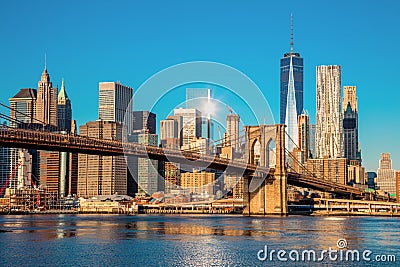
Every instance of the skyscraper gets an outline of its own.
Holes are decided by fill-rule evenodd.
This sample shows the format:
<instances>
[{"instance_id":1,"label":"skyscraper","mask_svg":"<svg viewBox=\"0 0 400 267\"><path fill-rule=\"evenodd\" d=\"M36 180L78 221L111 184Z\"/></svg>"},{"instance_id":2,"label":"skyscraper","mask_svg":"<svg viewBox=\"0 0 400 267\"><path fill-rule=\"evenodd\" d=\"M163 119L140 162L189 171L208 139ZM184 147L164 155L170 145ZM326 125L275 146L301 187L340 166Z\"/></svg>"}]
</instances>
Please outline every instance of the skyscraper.
<instances>
[{"instance_id":1,"label":"skyscraper","mask_svg":"<svg viewBox=\"0 0 400 267\"><path fill-rule=\"evenodd\" d=\"M118 82L99 82L99 119L106 121L112 121L121 123L125 123L127 127L128 134L130 134L133 128L133 114L132 103L133 89L127 86L123 85Z\"/></svg>"},{"instance_id":2,"label":"skyscraper","mask_svg":"<svg viewBox=\"0 0 400 267\"><path fill-rule=\"evenodd\" d=\"M38 87L36 105L36 119L39 120L34 122L42 123L48 125L57 126L58 121L57 120L57 100L58 88L52 88L52 82L50 81L50 77L47 71L46 67L45 67L40 80L38 83Z\"/></svg>"},{"instance_id":3,"label":"skyscraper","mask_svg":"<svg viewBox=\"0 0 400 267\"><path fill-rule=\"evenodd\" d=\"M156 114L149 111L133 111L133 131L128 137L128 142L139 142L139 136L146 133L157 137L156 132ZM138 193L139 171L139 163L144 167L150 167L143 162L147 162L150 160L144 159L139 161L139 158L134 156L127 157L128 171L128 184L127 182L129 196L135 196L136 193ZM141 180L146 179L142 177L146 176L143 170L142 170L140 175L142 176ZM159 140L154 140L156 144ZM142 142L145 138L142 137ZM152 162L155 164L157 161ZM153 174L151 172L150 176ZM143 191L140 192L143 193Z\"/></svg>"},{"instance_id":4,"label":"skyscraper","mask_svg":"<svg viewBox=\"0 0 400 267\"><path fill-rule=\"evenodd\" d=\"M145 158L138 158L138 172L137 176L138 182L138 195L140 196L151 195L161 189L161 186L158 180L158 160L152 160ZM141 133L138 137L138 143L145 145L152 146L158 146L158 136L155 134L145 133Z\"/></svg>"},{"instance_id":5,"label":"skyscraper","mask_svg":"<svg viewBox=\"0 0 400 267\"><path fill-rule=\"evenodd\" d=\"M316 147L316 158L340 158L344 156L343 149L342 123L341 102L341 68L337 65L332 65L328 66L317 66L316 69Z\"/></svg>"},{"instance_id":6,"label":"skyscraper","mask_svg":"<svg viewBox=\"0 0 400 267\"><path fill-rule=\"evenodd\" d=\"M37 151L25 149L11 148L10 147L8 157L9 155L10 173L14 170L19 163L21 163L17 174L11 177L10 184L10 188L15 189L19 188L19 186L29 185L31 184L32 174L36 179L39 175L39 160ZM35 89L27 88L23 88L13 97L9 99L10 103L10 119L11 117L10 127L24 127L35 122L37 92Z\"/></svg>"},{"instance_id":7,"label":"skyscraper","mask_svg":"<svg viewBox=\"0 0 400 267\"><path fill-rule=\"evenodd\" d=\"M305 160L307 160L310 154L310 142L309 125L310 125L309 121L309 117L304 111L298 118L298 135L299 147L302 153L302 161L300 162L304 163Z\"/></svg>"},{"instance_id":8,"label":"skyscraper","mask_svg":"<svg viewBox=\"0 0 400 267\"><path fill-rule=\"evenodd\" d=\"M212 116L211 89L207 88L186 88L186 109L195 109L199 110L202 116L201 119L201 137L208 138L212 138L212 131L213 127Z\"/></svg>"},{"instance_id":9,"label":"skyscraper","mask_svg":"<svg viewBox=\"0 0 400 267\"><path fill-rule=\"evenodd\" d=\"M124 156L107 156L97 155L79 154L78 158L79 162L78 167L78 196L87 197L92 197L98 195L109 195L119 193L117 194L127 195L127 169ZM121 140L122 138L123 124L118 122L106 121L99 120L86 123L85 125L80 126L80 135L95 138L99 138L109 140Z\"/></svg>"},{"instance_id":10,"label":"skyscraper","mask_svg":"<svg viewBox=\"0 0 400 267\"><path fill-rule=\"evenodd\" d=\"M294 51L293 32L293 21L291 15L290 40L290 52L284 54L284 57L280 61L280 123L287 125L286 131L292 140L287 139L286 146L288 150L292 151L298 144L298 128L297 124L298 115L300 115L303 110L303 58L300 57L300 54Z\"/></svg>"},{"instance_id":11,"label":"skyscraper","mask_svg":"<svg viewBox=\"0 0 400 267\"><path fill-rule=\"evenodd\" d=\"M342 105L343 121L343 128L344 150L344 156L349 160L358 160L361 164L361 153L359 149L358 132L358 106L356 92L356 86L344 86L344 93Z\"/></svg>"},{"instance_id":12,"label":"skyscraper","mask_svg":"<svg viewBox=\"0 0 400 267\"><path fill-rule=\"evenodd\" d=\"M392 162L390 158L390 153L381 153L381 158L379 163L379 167L377 171L377 186L378 186L380 190L387 192L390 194L396 194L396 185L395 172L392 167Z\"/></svg>"},{"instance_id":13,"label":"skyscraper","mask_svg":"<svg viewBox=\"0 0 400 267\"><path fill-rule=\"evenodd\" d=\"M309 138L310 156L312 158L316 158L316 143L315 139L316 131L316 125L314 124L310 124L309 127Z\"/></svg>"},{"instance_id":14,"label":"skyscraper","mask_svg":"<svg viewBox=\"0 0 400 267\"><path fill-rule=\"evenodd\" d=\"M188 144L195 138L196 138L200 137L201 133L201 112L196 109L186 109L180 108L174 110L174 115L177 116L181 116L182 118L182 145L184 145Z\"/></svg>"},{"instance_id":15,"label":"skyscraper","mask_svg":"<svg viewBox=\"0 0 400 267\"><path fill-rule=\"evenodd\" d=\"M58 114L58 127L61 131L65 131L69 133L71 131L72 113L71 103L70 99L69 99L65 89L64 79L63 78L61 89L58 95L57 116Z\"/></svg>"},{"instance_id":16,"label":"skyscraper","mask_svg":"<svg viewBox=\"0 0 400 267\"><path fill-rule=\"evenodd\" d=\"M239 115L230 113L232 114L230 114L227 115L226 122L227 127L226 131L227 131L229 145L237 152L239 149L240 142L239 141L239 123L240 119Z\"/></svg>"},{"instance_id":17,"label":"skyscraper","mask_svg":"<svg viewBox=\"0 0 400 267\"><path fill-rule=\"evenodd\" d=\"M134 111L133 114L133 131L137 131L141 132L146 131L152 134L156 134L156 114L153 113L149 111Z\"/></svg>"}]
</instances>

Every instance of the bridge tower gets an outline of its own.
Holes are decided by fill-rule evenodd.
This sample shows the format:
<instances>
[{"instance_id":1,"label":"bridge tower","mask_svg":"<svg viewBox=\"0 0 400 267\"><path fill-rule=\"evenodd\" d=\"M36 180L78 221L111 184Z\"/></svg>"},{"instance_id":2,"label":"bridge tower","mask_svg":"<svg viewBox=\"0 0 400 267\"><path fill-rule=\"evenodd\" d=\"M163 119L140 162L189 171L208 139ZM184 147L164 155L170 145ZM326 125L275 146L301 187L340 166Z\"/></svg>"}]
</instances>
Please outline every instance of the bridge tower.
<instances>
[{"instance_id":1,"label":"bridge tower","mask_svg":"<svg viewBox=\"0 0 400 267\"><path fill-rule=\"evenodd\" d=\"M285 164L286 159L285 152L285 125L279 124L276 125L245 126L246 138L246 159L249 164L255 164L264 167L269 167L269 161L267 160L269 153L269 145L271 141L275 141L276 145L276 160L274 174L268 174L256 171L256 173L244 177L244 207L243 214L248 216L255 215L281 215L285 216L288 214L287 197L287 172Z\"/></svg>"}]
</instances>

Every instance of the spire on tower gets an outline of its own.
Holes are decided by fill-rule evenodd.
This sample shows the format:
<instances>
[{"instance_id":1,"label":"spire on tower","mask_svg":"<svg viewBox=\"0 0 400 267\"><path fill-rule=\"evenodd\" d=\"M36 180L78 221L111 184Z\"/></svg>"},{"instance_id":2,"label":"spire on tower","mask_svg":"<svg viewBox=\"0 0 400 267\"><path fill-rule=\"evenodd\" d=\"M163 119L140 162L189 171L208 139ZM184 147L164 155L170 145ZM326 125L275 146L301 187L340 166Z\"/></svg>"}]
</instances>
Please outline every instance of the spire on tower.
<instances>
[{"instance_id":1,"label":"spire on tower","mask_svg":"<svg viewBox=\"0 0 400 267\"><path fill-rule=\"evenodd\" d=\"M47 68L46 63L47 65L46 60L46 53L45 51L44 58L44 67L45 71Z\"/></svg>"},{"instance_id":2,"label":"spire on tower","mask_svg":"<svg viewBox=\"0 0 400 267\"><path fill-rule=\"evenodd\" d=\"M291 53L294 52L293 45L294 47L293 34L293 16L291 12L290 23L290 51Z\"/></svg>"}]
</instances>

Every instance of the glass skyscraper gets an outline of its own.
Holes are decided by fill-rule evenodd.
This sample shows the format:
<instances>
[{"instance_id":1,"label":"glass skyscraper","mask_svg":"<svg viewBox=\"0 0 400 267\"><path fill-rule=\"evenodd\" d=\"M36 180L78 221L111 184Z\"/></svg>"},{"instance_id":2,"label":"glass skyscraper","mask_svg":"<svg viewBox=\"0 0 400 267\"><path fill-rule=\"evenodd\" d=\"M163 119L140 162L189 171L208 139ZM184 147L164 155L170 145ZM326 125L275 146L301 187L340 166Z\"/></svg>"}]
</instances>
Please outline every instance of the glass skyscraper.
<instances>
[{"instance_id":1,"label":"glass skyscraper","mask_svg":"<svg viewBox=\"0 0 400 267\"><path fill-rule=\"evenodd\" d=\"M284 56L280 62L280 123L287 125L287 132L291 140L287 140L286 145L287 149L291 151L298 145L298 123L297 119L303 110L303 58L301 58L299 53L295 52L293 46L294 45L293 38L293 27L292 18L291 16L290 45L290 52L284 54Z\"/></svg>"}]
</instances>

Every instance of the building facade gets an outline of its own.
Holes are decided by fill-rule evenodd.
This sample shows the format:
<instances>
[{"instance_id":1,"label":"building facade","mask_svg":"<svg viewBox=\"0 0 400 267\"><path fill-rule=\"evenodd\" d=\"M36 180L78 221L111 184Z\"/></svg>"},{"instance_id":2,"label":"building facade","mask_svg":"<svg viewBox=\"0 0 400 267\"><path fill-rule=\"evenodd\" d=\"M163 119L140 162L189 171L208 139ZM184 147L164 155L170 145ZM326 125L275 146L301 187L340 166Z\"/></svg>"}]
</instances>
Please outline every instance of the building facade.
<instances>
[{"instance_id":1,"label":"building facade","mask_svg":"<svg viewBox=\"0 0 400 267\"><path fill-rule=\"evenodd\" d=\"M200 111L201 115L201 123L200 136L204 138L208 138L208 139L212 138L212 130L214 125L212 119L212 102L211 89L207 88L186 88L186 109L196 109Z\"/></svg>"},{"instance_id":2,"label":"building facade","mask_svg":"<svg viewBox=\"0 0 400 267\"><path fill-rule=\"evenodd\" d=\"M186 109L180 108L174 110L174 115L177 116L181 116L182 118L182 133L181 137L182 139L182 145L184 145L188 144L195 138L199 138L201 135L201 112L196 109Z\"/></svg>"},{"instance_id":3,"label":"building facade","mask_svg":"<svg viewBox=\"0 0 400 267\"><path fill-rule=\"evenodd\" d=\"M78 154L78 182L77 195L83 197L92 197L98 195L112 195L117 193L123 195L127 195L127 169L124 156L106 156L98 155ZM106 121L99 120L86 123L85 125L80 126L80 135L95 138L99 138L109 140L121 140L122 138L123 124L118 122Z\"/></svg>"},{"instance_id":4,"label":"building facade","mask_svg":"<svg viewBox=\"0 0 400 267\"><path fill-rule=\"evenodd\" d=\"M139 133L143 132L147 132L151 134L156 134L156 114L153 113L149 111L134 111L133 114L133 132Z\"/></svg>"},{"instance_id":5,"label":"building facade","mask_svg":"<svg viewBox=\"0 0 400 267\"><path fill-rule=\"evenodd\" d=\"M58 95L57 116L58 114L58 129L65 132L70 133L71 131L72 115L72 111L71 102L66 92L65 87L64 80L63 78L60 91Z\"/></svg>"},{"instance_id":6,"label":"building facade","mask_svg":"<svg viewBox=\"0 0 400 267\"><path fill-rule=\"evenodd\" d=\"M156 192L162 190L162 187L159 181L158 168L158 161L145 158L138 158L138 171L137 175L138 187L138 195L141 196L151 195ZM138 143L149 146L158 146L158 135L154 134L147 133L143 133L138 135Z\"/></svg>"},{"instance_id":7,"label":"building facade","mask_svg":"<svg viewBox=\"0 0 400 267\"><path fill-rule=\"evenodd\" d=\"M379 167L377 171L377 186L380 188L378 189L393 195L396 194L396 185L395 172L392 167L392 161L390 158L390 153L382 153L381 156L379 163Z\"/></svg>"},{"instance_id":8,"label":"building facade","mask_svg":"<svg viewBox=\"0 0 400 267\"><path fill-rule=\"evenodd\" d=\"M358 129L358 106L356 92L356 86L344 86L344 95L342 104L343 122L344 156L349 160L358 160L361 164L361 153L359 148Z\"/></svg>"},{"instance_id":9,"label":"building facade","mask_svg":"<svg viewBox=\"0 0 400 267\"><path fill-rule=\"evenodd\" d=\"M133 103L132 99L133 95L133 89L118 82L99 82L99 119L106 121L112 121L114 122L125 123L128 134L130 134L133 129L133 108L132 110Z\"/></svg>"},{"instance_id":10,"label":"building facade","mask_svg":"<svg viewBox=\"0 0 400 267\"><path fill-rule=\"evenodd\" d=\"M8 157L10 176L9 187L12 189L20 189L25 186L31 186L31 179L34 179L35 185L39 178L40 171L38 152L35 150L30 149L6 148ZM23 88L13 97L9 99L10 105L10 127L19 128L29 127L35 124L37 93L36 89L28 88ZM18 168L17 174L13 171ZM29 182L26 182L28 178Z\"/></svg>"},{"instance_id":11,"label":"building facade","mask_svg":"<svg viewBox=\"0 0 400 267\"><path fill-rule=\"evenodd\" d=\"M306 169L312 173L316 175L317 178L321 179L325 179L337 183L346 185L348 180L347 176L348 172L347 167L347 159L343 158L324 158L322 159L308 159L306 163Z\"/></svg>"},{"instance_id":12,"label":"building facade","mask_svg":"<svg viewBox=\"0 0 400 267\"><path fill-rule=\"evenodd\" d=\"M342 124L341 101L341 70L340 66L334 65L328 66L317 66L316 71L316 146L315 144L316 152L316 158L322 158L326 157L333 158L340 158L344 156L343 145Z\"/></svg>"},{"instance_id":13,"label":"building facade","mask_svg":"<svg viewBox=\"0 0 400 267\"><path fill-rule=\"evenodd\" d=\"M301 163L303 163L309 158L310 154L310 136L309 127L310 123L309 121L309 117L304 111L302 114L298 116L298 144L299 148L302 152Z\"/></svg>"},{"instance_id":14,"label":"building facade","mask_svg":"<svg viewBox=\"0 0 400 267\"><path fill-rule=\"evenodd\" d=\"M46 125L57 126L58 121L57 118L57 106L58 88L53 88L51 80L50 82L50 77L47 71L46 66L38 83L37 97L36 104L36 119L35 123L40 123Z\"/></svg>"},{"instance_id":15,"label":"building facade","mask_svg":"<svg viewBox=\"0 0 400 267\"><path fill-rule=\"evenodd\" d=\"M239 123L240 119L239 115L230 113L232 114L227 115L226 119L226 123L227 127L226 130L228 136L227 137L228 146L231 146L236 152L239 151L240 144L239 135Z\"/></svg>"},{"instance_id":16,"label":"building facade","mask_svg":"<svg viewBox=\"0 0 400 267\"><path fill-rule=\"evenodd\" d=\"M198 171L193 170L195 171L191 172L186 172L181 174L181 184L182 188L187 190L191 193L197 195L201 195L206 196L208 197L213 195L213 183L215 179L215 174L210 172Z\"/></svg>"}]
</instances>

